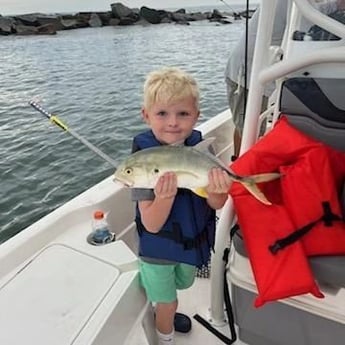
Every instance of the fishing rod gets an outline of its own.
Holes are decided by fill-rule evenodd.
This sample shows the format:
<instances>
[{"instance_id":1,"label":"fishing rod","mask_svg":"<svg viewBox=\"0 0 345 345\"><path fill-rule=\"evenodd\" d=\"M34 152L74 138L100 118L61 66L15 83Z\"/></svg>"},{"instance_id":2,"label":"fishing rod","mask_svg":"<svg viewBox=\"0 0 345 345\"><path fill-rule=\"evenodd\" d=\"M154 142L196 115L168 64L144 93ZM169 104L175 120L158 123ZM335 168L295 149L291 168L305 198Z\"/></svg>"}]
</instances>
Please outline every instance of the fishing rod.
<instances>
[{"instance_id":1,"label":"fishing rod","mask_svg":"<svg viewBox=\"0 0 345 345\"><path fill-rule=\"evenodd\" d=\"M221 2L231 9L234 15L238 15L240 13L236 13L238 12L234 10L227 2L223 0L218 0Z\"/></svg>"},{"instance_id":2,"label":"fishing rod","mask_svg":"<svg viewBox=\"0 0 345 345\"><path fill-rule=\"evenodd\" d=\"M64 131L68 133L78 140L83 144L86 146L93 152L109 163L110 165L116 169L117 163L111 158L91 143L86 139L77 133L77 132L70 128L61 120L55 115L52 114L45 110L41 105L34 101L29 101L29 104L36 110L47 117L51 122L59 127Z\"/></svg>"}]
</instances>

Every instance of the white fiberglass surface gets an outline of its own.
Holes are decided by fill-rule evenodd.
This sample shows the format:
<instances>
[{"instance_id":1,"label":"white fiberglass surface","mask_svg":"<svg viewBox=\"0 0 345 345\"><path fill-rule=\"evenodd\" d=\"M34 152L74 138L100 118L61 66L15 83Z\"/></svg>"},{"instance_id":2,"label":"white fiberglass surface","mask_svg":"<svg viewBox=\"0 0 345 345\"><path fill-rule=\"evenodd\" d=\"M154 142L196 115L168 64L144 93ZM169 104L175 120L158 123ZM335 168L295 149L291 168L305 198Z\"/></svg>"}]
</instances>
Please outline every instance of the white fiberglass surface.
<instances>
[{"instance_id":1,"label":"white fiberglass surface","mask_svg":"<svg viewBox=\"0 0 345 345\"><path fill-rule=\"evenodd\" d=\"M109 289L117 279L120 273L115 267L67 247L60 245L53 245L44 250L30 262L23 269L1 288L0 293L0 320L1 325L0 344L46 344L55 345L70 344L95 310Z\"/></svg>"},{"instance_id":2,"label":"white fiberglass surface","mask_svg":"<svg viewBox=\"0 0 345 345\"><path fill-rule=\"evenodd\" d=\"M206 278L196 278L194 285L190 288L186 290L180 291L178 296L179 300L179 306L178 311L187 314L192 320L192 329L190 333L184 334L176 332L175 335L176 345L193 345L197 344L218 345L224 345L224 342L218 338L193 318L196 313L208 321L209 317L210 279ZM149 345L146 340L142 328L138 328L126 345ZM227 337L230 337L229 325L224 323L224 326L214 328ZM246 345L243 341L237 340L233 345Z\"/></svg>"}]
</instances>

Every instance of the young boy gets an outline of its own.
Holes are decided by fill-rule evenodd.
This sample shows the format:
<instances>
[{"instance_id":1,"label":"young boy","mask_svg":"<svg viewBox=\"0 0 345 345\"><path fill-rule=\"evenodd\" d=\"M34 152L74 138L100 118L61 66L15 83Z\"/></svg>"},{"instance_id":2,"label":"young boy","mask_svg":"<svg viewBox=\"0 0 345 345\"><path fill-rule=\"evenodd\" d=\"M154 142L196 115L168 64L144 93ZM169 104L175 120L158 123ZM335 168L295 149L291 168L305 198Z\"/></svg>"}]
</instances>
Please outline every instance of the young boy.
<instances>
[{"instance_id":1,"label":"young boy","mask_svg":"<svg viewBox=\"0 0 345 345\"><path fill-rule=\"evenodd\" d=\"M172 172L165 173L159 180L154 189L134 189L132 193L133 200L137 202L137 211L136 220L139 236L140 273L142 284L150 301L155 303L155 321L160 345L169 344L174 344L174 325L176 331L188 332L190 328L190 319L186 316L177 312L177 289L185 289L191 286L194 280L196 267L208 262L211 248L214 242L215 220L215 210L223 206L227 198L231 181L227 173L217 167L209 171L209 184L207 188L208 198L204 199L185 189L177 189L177 176ZM181 143L188 146L193 146L202 140L201 133L193 129L199 117L199 91L195 80L188 74L177 68L164 68L149 74L144 85L144 100L142 110L142 117L151 129L136 136L133 141L133 152L153 146Z\"/></svg>"}]
</instances>

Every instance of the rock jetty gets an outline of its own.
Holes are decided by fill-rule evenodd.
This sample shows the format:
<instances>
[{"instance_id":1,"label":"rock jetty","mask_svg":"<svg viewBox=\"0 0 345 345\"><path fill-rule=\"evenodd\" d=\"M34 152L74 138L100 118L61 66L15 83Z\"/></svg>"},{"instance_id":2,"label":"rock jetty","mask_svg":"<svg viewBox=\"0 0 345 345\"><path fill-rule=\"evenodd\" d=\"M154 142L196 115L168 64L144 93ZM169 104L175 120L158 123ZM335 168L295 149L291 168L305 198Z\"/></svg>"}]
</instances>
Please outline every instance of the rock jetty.
<instances>
[{"instance_id":1,"label":"rock jetty","mask_svg":"<svg viewBox=\"0 0 345 345\"><path fill-rule=\"evenodd\" d=\"M240 14L236 13L222 13L216 9L211 12L200 13L202 12L187 13L185 9L181 9L176 11L157 10L144 6L139 9L129 8L121 3L112 3L110 11L100 12L81 12L74 14L49 14L35 13L12 16L0 16L0 35L12 35L10 34L20 35L47 34L52 35L62 30L67 30L90 27L129 25L139 24L143 25L167 23L171 23L188 25L194 21L207 20L224 24L230 24L233 20L240 19L245 13Z\"/></svg>"}]
</instances>

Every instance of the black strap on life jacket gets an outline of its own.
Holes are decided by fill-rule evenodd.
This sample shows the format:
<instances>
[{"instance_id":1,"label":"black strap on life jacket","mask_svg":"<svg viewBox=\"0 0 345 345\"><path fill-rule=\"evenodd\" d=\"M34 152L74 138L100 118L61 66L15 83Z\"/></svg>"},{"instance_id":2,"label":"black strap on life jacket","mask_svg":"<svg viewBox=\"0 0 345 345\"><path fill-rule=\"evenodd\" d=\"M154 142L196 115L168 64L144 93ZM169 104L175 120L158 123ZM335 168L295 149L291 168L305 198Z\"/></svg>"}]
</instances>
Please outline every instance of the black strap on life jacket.
<instances>
[{"instance_id":1,"label":"black strap on life jacket","mask_svg":"<svg viewBox=\"0 0 345 345\"><path fill-rule=\"evenodd\" d=\"M276 254L278 251L283 249L289 245L293 244L306 234L319 222L324 222L325 227L331 227L334 221L340 221L343 219L332 212L330 205L331 204L327 201L322 202L323 214L318 220L312 222L293 232L287 236L283 238L276 240L275 243L269 246L269 249L272 254Z\"/></svg>"},{"instance_id":2,"label":"black strap on life jacket","mask_svg":"<svg viewBox=\"0 0 345 345\"><path fill-rule=\"evenodd\" d=\"M194 238L187 237L183 236L183 232L182 232L180 224L176 222L172 222L172 231L168 231L163 229L157 233L150 233L150 234L172 240L175 242L183 245L184 250L189 250L201 247L204 242L208 242L208 228L206 228L201 232ZM142 223L138 217L136 223L139 235L147 231Z\"/></svg>"},{"instance_id":3,"label":"black strap on life jacket","mask_svg":"<svg viewBox=\"0 0 345 345\"><path fill-rule=\"evenodd\" d=\"M239 236L242 240L242 236L240 232L240 227L238 223L235 223L231 229L230 230L230 239L232 240L235 235Z\"/></svg>"}]
</instances>

